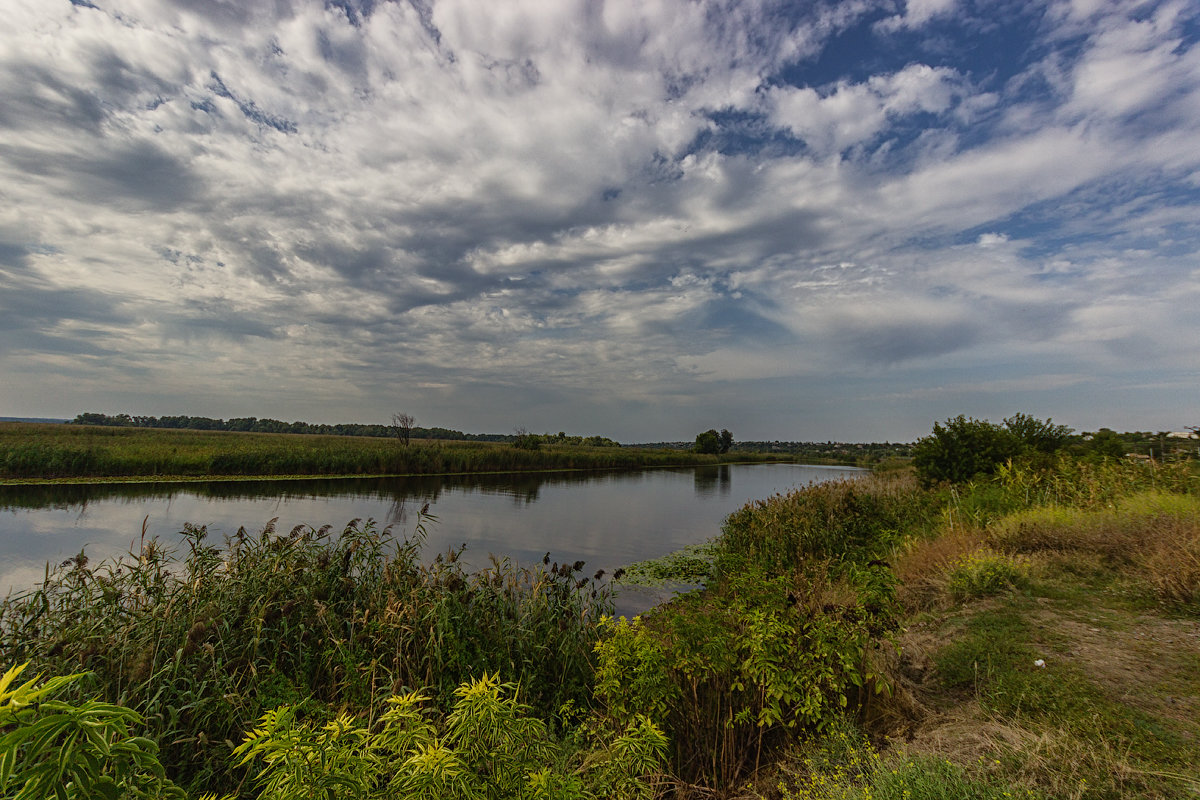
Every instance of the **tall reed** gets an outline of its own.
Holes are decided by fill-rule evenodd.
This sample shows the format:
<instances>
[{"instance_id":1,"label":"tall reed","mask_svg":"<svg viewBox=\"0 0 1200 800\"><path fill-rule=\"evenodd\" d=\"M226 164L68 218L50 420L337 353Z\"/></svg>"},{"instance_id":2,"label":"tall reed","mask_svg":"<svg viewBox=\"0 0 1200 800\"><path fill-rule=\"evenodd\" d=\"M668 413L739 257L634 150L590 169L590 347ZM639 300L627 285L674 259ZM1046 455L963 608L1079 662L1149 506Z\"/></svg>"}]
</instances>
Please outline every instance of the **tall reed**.
<instances>
[{"instance_id":1,"label":"tall reed","mask_svg":"<svg viewBox=\"0 0 1200 800\"><path fill-rule=\"evenodd\" d=\"M340 708L371 715L387 696L402 690L421 689L447 704L459 683L497 671L522 686L522 699L551 721L565 704L587 705L600 616L611 609L610 593L582 574L583 564L520 566L501 560L476 573L466 572L454 550L425 565L420 551L429 517L419 514L413 536L401 539L371 523L350 522L340 533L300 526L285 534L269 525L257 535L240 530L221 547L210 544L204 527L187 526L182 547L174 552L149 539L130 557L93 566L83 554L48 572L42 586L0 603L0 655L6 663L32 662L34 669L56 675L88 670L94 676L77 689L134 709L145 721L145 730L162 744L162 762L180 783L227 791L237 786L228 755L255 718L280 704L298 705L318 717Z\"/></svg>"}]
</instances>

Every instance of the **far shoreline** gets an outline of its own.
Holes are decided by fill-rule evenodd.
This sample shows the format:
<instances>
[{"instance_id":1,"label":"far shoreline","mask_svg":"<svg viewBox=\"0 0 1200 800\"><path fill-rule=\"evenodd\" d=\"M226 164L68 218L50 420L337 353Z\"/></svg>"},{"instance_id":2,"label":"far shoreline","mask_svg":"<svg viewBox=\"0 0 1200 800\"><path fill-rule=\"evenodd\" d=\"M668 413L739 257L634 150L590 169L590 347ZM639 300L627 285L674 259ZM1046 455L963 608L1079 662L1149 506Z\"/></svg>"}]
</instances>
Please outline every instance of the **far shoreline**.
<instances>
[{"instance_id":1,"label":"far shoreline","mask_svg":"<svg viewBox=\"0 0 1200 800\"><path fill-rule=\"evenodd\" d=\"M0 487L136 484L160 484L224 482L287 482L317 480L339 480L397 478L422 478L520 474L629 472L668 469L689 469L738 465L787 464L812 467L870 472L870 468L851 464L817 463L793 459L760 459L668 464L654 464L624 467L603 467L547 468L520 470L492 470L427 473L375 473L264 475L88 476L56 478L34 478L0 479Z\"/></svg>"}]
</instances>

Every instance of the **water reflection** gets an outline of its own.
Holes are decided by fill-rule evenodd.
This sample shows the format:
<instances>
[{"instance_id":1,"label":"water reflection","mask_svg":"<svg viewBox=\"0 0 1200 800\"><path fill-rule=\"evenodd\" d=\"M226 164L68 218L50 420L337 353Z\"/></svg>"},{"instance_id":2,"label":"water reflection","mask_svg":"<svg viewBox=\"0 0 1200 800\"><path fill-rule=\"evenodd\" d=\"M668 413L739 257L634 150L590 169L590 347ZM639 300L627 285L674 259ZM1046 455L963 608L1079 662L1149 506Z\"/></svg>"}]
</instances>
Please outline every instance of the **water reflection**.
<instances>
[{"instance_id":1,"label":"water reflection","mask_svg":"<svg viewBox=\"0 0 1200 800\"><path fill-rule=\"evenodd\" d=\"M730 494L732 488L731 467L727 465L707 465L694 468L693 484L696 495L703 497L711 497L716 495L725 496Z\"/></svg>"},{"instance_id":2,"label":"water reflection","mask_svg":"<svg viewBox=\"0 0 1200 800\"><path fill-rule=\"evenodd\" d=\"M435 501L446 491L467 490L489 495L510 497L518 505L536 503L543 487L585 484L620 478L632 474L627 472L602 473L575 472L516 473L434 476L345 478L333 479L216 481L206 482L13 485L0 486L0 510L85 508L90 504L100 502L138 503L147 500L168 500L184 494L216 500L235 501L276 499L284 501L348 495L402 502L415 497Z\"/></svg>"},{"instance_id":3,"label":"water reflection","mask_svg":"<svg viewBox=\"0 0 1200 800\"><path fill-rule=\"evenodd\" d=\"M55 563L84 549L96 561L126 552L137 542L144 517L150 534L172 544L185 523L207 526L215 541L244 527L253 533L276 517L278 530L286 531L297 525L342 527L352 519L373 518L403 536L413 528L416 512L427 502L438 523L429 526L426 552L429 556L466 543L465 562L481 567L493 553L528 565L550 551L557 561L586 560L588 571L613 570L634 561L653 558L717 535L725 516L747 502L813 482L855 474L851 469L774 464L766 465L728 465L603 473L561 472L390 478L204 482L164 484L89 484L0 487L0 593L39 581L47 562Z\"/></svg>"}]
</instances>

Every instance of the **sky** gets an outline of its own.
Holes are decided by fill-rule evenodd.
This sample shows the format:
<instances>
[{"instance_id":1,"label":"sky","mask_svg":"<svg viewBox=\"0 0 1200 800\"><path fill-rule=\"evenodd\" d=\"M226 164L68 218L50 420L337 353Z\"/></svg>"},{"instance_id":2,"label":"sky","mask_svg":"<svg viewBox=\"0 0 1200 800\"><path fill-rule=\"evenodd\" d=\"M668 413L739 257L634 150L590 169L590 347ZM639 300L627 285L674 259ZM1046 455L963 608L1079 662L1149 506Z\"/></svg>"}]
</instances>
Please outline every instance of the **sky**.
<instances>
[{"instance_id":1,"label":"sky","mask_svg":"<svg viewBox=\"0 0 1200 800\"><path fill-rule=\"evenodd\" d=\"M736 439L911 441L958 413L996 421L1019 411L1084 430L1179 430L1200 421L1200 3L1108 0L617 0L5 0L0 39L0 415L68 418L88 412L379 423L404 410L420 424L475 432L564 431L632 441L688 440L709 427L732 429Z\"/></svg>"}]
</instances>

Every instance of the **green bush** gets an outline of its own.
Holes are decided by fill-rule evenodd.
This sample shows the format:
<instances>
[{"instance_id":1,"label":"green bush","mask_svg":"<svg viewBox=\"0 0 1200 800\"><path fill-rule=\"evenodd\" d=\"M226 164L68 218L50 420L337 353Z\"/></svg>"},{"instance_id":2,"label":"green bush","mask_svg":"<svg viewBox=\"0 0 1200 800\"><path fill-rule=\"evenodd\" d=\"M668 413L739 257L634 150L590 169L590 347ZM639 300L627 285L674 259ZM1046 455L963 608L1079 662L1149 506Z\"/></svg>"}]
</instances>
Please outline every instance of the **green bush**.
<instances>
[{"instance_id":1,"label":"green bush","mask_svg":"<svg viewBox=\"0 0 1200 800\"><path fill-rule=\"evenodd\" d=\"M14 800L41 800L52 797L68 800L91 798L185 798L184 792L167 779L157 756L158 748L152 740L131 733L142 721L139 715L127 708L93 700L72 703L52 697L84 676L79 674L51 678L39 686L37 677L14 687L14 682L28 664L10 668L0 679L0 796Z\"/></svg>"},{"instance_id":2,"label":"green bush","mask_svg":"<svg viewBox=\"0 0 1200 800\"><path fill-rule=\"evenodd\" d=\"M1004 463L1023 454L1051 454L1062 448L1067 442L1072 432L1070 428L1053 425L1051 420L1041 421L1024 414L1015 414L1001 425L960 415L941 424L935 423L931 434L918 440L913 449L913 463L923 484L927 486L942 482L963 483L979 475L991 475Z\"/></svg>"},{"instance_id":3,"label":"green bush","mask_svg":"<svg viewBox=\"0 0 1200 800\"><path fill-rule=\"evenodd\" d=\"M609 636L597 646L596 697L613 723L623 725L642 712L662 726L672 740L672 770L684 781L719 788L730 786L757 768L794 731L820 728L833 716L887 687L871 666L869 651L895 627L894 587L887 567L812 561L805 566L774 577L751 565L723 577L717 587L683 596L633 621L609 622Z\"/></svg>"},{"instance_id":4,"label":"green bush","mask_svg":"<svg viewBox=\"0 0 1200 800\"><path fill-rule=\"evenodd\" d=\"M661 769L667 741L652 723L641 716L590 751L572 751L551 737L544 723L530 714L531 709L516 700L516 687L486 674L455 689L455 704L443 719L426 707L430 699L416 692L393 696L376 726L366 726L345 714L323 724L299 720L296 709L286 707L267 712L235 752L244 764L262 764L255 781L261 788L260 800L309 800L316 797L374 800L397 797L419 800L558 798L650 798L653 794L652 776Z\"/></svg>"},{"instance_id":5,"label":"green bush","mask_svg":"<svg viewBox=\"0 0 1200 800\"><path fill-rule=\"evenodd\" d=\"M923 484L928 486L939 482L962 483L980 474L991 474L1002 463L1018 454L1021 449L1019 440L1001 425L960 415L946 421L945 425L935 423L931 434L918 440L913 449L913 463Z\"/></svg>"}]
</instances>

